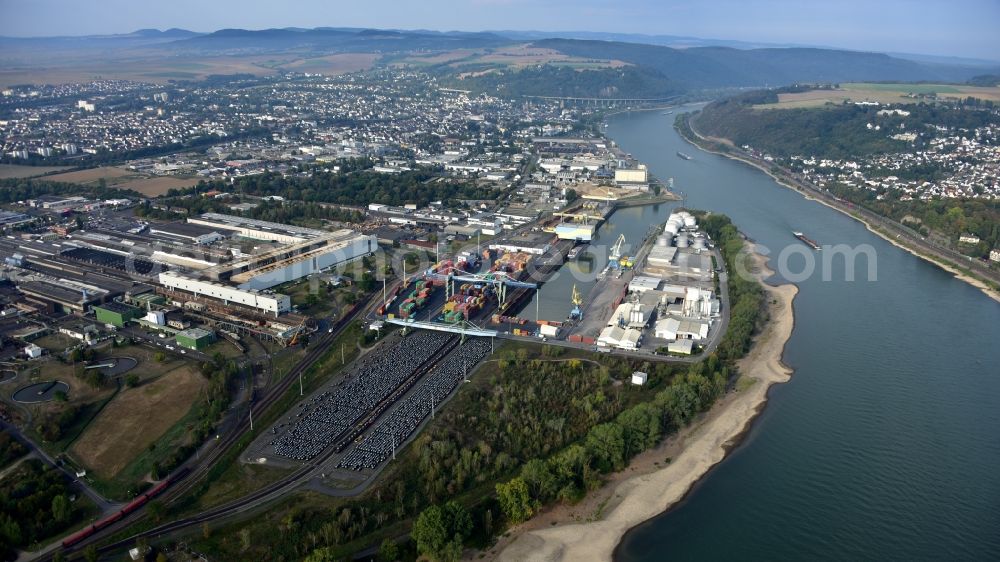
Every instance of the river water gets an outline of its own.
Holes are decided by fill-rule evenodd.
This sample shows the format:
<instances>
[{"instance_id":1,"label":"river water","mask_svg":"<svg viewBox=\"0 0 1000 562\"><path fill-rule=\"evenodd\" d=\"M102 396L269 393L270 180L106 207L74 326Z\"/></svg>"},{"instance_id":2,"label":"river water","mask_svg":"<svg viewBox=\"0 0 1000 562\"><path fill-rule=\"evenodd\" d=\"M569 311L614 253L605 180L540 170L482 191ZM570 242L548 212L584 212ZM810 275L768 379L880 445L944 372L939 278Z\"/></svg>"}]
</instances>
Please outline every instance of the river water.
<instances>
[{"instance_id":1,"label":"river water","mask_svg":"<svg viewBox=\"0 0 1000 562\"><path fill-rule=\"evenodd\" d=\"M777 254L796 241L790 232L802 231L822 244L868 245L876 256L875 280L869 280L865 257L856 260L855 281L845 280L845 259L834 260L825 269L819 259L813 275L795 277L809 265L800 251L788 258L788 276L801 288L794 305L796 325L783 360L796 371L790 383L773 387L769 403L744 442L698 484L681 505L627 533L615 556L621 562L665 560L942 559L986 560L1000 558L1000 304L944 271L885 242L856 221L779 185L757 169L689 146L671 127L675 116L656 111L617 115L609 120L608 135L663 179L672 177L690 207L727 213L742 231ZM651 224L664 222L674 204L618 210L600 231L600 243L608 244L624 231L627 241L638 242ZM565 319L574 282L586 293L589 285L566 270L541 290L540 317ZM595 274L606 262L600 258L591 266ZM680 150L694 157L689 162L675 155Z\"/></svg>"}]
</instances>

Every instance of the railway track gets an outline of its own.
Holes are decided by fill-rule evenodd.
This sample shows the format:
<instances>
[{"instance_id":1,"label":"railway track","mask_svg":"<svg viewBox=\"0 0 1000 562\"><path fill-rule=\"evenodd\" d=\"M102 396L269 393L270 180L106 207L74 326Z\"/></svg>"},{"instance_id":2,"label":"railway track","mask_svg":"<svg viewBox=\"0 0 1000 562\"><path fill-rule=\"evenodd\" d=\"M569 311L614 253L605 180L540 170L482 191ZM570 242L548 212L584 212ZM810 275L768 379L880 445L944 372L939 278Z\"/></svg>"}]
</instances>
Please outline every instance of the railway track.
<instances>
[{"instance_id":1,"label":"railway track","mask_svg":"<svg viewBox=\"0 0 1000 562\"><path fill-rule=\"evenodd\" d=\"M214 507L197 514L164 524L101 547L98 552L105 553L115 551L132 545L141 537L154 538L204 523L236 515L278 499L315 477L316 473L329 458L341 452L353 443L370 428L386 411L409 391L421 378L435 367L455 349L461 339L457 336L453 336L429 359L422 364L388 397L379 404L371 413L355 424L341 440L326 450L317 458L303 464L301 468L282 479L229 503Z\"/></svg>"},{"instance_id":2,"label":"railway track","mask_svg":"<svg viewBox=\"0 0 1000 562\"><path fill-rule=\"evenodd\" d=\"M334 325L331 332L323 333L306 354L277 384L268 389L259 401L254 401L255 396L251 395L251 405L258 410L258 415L266 415L273 406L297 380L299 375L310 368L329 351L330 346L352 322L365 315L372 306L361 301ZM199 484L201 479L210 472L218 460L227 455L246 433L249 417L249 410L237 418L228 432L220 438L220 442L204 456L193 462L189 461L181 465L174 474L187 470L191 470L177 484L166 489L161 495L160 501L168 505L174 503ZM145 515L145 510L138 510L103 529L65 551L70 552L79 550L110 535L120 531L140 521Z\"/></svg>"}]
</instances>

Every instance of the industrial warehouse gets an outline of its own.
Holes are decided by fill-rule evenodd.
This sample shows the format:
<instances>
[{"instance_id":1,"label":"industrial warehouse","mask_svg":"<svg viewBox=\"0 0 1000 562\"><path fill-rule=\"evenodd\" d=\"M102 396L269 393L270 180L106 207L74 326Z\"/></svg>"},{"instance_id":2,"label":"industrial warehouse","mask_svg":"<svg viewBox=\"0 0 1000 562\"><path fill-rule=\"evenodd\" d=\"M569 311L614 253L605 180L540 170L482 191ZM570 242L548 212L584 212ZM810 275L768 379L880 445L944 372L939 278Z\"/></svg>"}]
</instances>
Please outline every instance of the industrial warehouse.
<instances>
[{"instance_id":1,"label":"industrial warehouse","mask_svg":"<svg viewBox=\"0 0 1000 562\"><path fill-rule=\"evenodd\" d=\"M20 295L9 303L23 312L53 315L94 313L97 325L119 330L131 321L176 335L179 346L200 349L210 338L203 335L177 334L191 323L176 320L179 313L197 317L201 331L251 335L286 344L312 325L308 318L294 313L290 297L271 288L354 262L378 250L377 238L346 229L323 231L208 212L184 221L153 224L128 221L96 220L64 237L28 234L0 239L5 278L11 280Z\"/></svg>"}]
</instances>

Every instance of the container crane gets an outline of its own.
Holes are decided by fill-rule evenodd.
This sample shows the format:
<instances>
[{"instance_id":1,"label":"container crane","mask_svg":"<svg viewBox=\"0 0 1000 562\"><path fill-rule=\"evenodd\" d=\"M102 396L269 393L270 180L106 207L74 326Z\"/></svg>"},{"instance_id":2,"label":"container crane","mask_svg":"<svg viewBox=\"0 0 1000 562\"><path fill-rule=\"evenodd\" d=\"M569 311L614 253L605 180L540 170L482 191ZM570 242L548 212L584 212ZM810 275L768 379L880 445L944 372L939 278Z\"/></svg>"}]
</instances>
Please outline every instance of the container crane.
<instances>
[{"instance_id":1,"label":"container crane","mask_svg":"<svg viewBox=\"0 0 1000 562\"><path fill-rule=\"evenodd\" d=\"M581 293L578 290L576 285L574 284L572 289L571 302L574 306L570 314L571 319L581 320L583 317L583 313L580 307L583 301Z\"/></svg>"}]
</instances>

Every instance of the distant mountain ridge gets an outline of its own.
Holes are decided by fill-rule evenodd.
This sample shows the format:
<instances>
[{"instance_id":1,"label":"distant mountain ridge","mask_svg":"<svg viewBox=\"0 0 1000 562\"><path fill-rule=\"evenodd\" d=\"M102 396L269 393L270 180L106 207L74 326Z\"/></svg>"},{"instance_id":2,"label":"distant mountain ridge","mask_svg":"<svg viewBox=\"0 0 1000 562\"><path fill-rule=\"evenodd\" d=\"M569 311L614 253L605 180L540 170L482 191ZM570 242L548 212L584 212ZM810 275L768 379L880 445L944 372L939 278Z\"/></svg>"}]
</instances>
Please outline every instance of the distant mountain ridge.
<instances>
[{"instance_id":1,"label":"distant mountain ridge","mask_svg":"<svg viewBox=\"0 0 1000 562\"><path fill-rule=\"evenodd\" d=\"M931 80L964 81L977 73L974 68L955 65L928 65L883 54L813 48L781 48L737 49L726 47L698 47L683 49L630 43L586 40L547 39L534 42L536 46L550 48L569 55L589 58L596 57L615 59L656 70L667 77L693 89L713 88L777 86L800 82L889 81L922 81Z\"/></svg>"},{"instance_id":2,"label":"distant mountain ridge","mask_svg":"<svg viewBox=\"0 0 1000 562\"><path fill-rule=\"evenodd\" d=\"M433 33L383 29L326 28L309 29L277 28L259 30L227 29L177 40L167 45L174 50L275 52L292 49L302 49L327 50L333 52L391 52L415 50L446 50L460 48L474 48L493 47L512 43L511 39L488 33L446 32Z\"/></svg>"},{"instance_id":3,"label":"distant mountain ridge","mask_svg":"<svg viewBox=\"0 0 1000 562\"><path fill-rule=\"evenodd\" d=\"M585 97L663 97L715 89L775 87L797 83L832 83L854 81L931 81L963 83L974 76L1000 74L1000 62L991 66L987 60L963 65L962 60L943 57L903 58L889 54L794 46L761 46L752 43L663 35L651 36L594 32L555 33L547 37L545 32L478 32L328 27L306 28L289 27L252 30L229 27L205 34L183 29L140 29L127 34L73 37L0 38L0 47L6 56L0 67L34 68L50 65L90 64L96 60L106 65L92 74L115 75L115 61L132 57L156 65L162 61L195 60L201 57L288 55L303 60L343 53L377 54L381 63L415 64L450 83L478 91L520 93L524 95L569 95ZM564 57L542 57L535 62L520 63L517 54L499 58L454 56L427 63L411 55L430 55L452 51L493 49L528 44L568 56L576 66L563 62ZM615 69L599 63L610 59L627 63L627 68ZM665 44L644 44L641 39ZM476 78L463 81L463 75Z\"/></svg>"}]
</instances>

